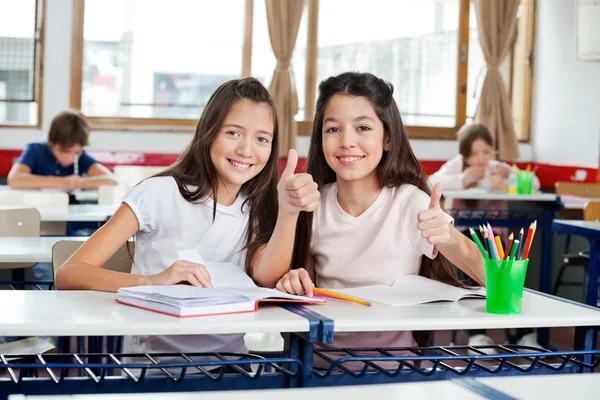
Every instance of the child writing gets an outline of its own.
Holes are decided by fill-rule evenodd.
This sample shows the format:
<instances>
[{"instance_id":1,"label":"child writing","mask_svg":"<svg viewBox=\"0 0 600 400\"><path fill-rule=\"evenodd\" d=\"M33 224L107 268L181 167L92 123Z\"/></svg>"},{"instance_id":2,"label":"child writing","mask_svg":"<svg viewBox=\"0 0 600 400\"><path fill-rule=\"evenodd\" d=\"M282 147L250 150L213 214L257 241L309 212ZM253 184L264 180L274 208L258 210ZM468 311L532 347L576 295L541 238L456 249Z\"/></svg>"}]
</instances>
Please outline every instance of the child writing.
<instances>
[{"instance_id":1,"label":"child writing","mask_svg":"<svg viewBox=\"0 0 600 400\"><path fill-rule=\"evenodd\" d=\"M83 244L57 272L56 289L85 289L115 292L118 288L142 285L168 285L186 282L199 287L211 287L211 279L204 265L179 259L177 251L196 248L204 260L219 262L233 262L245 268L260 285L274 287L277 279L269 271L289 265L293 248L294 232L299 212L314 210L318 204L317 186L308 174L294 174L298 154L291 149L286 168L277 187L278 131L276 111L272 98L262 84L253 78L228 81L220 86L209 100L199 121L192 141L176 163L165 171L140 183L132 189L112 218ZM167 351L187 352L216 351L246 352L242 334L234 335L161 336L139 336L126 338L126 352ZM100 268L134 233L136 250L131 274L105 270Z\"/></svg>"},{"instance_id":2,"label":"child writing","mask_svg":"<svg viewBox=\"0 0 600 400\"><path fill-rule=\"evenodd\" d=\"M508 187L507 182L512 167L506 163L495 160L495 152L491 134L485 125L481 124L463 125L458 134L459 154L444 164L441 169L429 177L431 184L441 183L446 189L464 189L472 187L483 188L487 190L493 189L497 183ZM470 200L454 199L447 203L448 208L470 209L508 210L508 203L504 200ZM537 337L533 330L528 328L521 328L517 330L518 344L528 346L541 347L537 342ZM487 335L485 330L469 330L469 345L490 345L494 343L493 339ZM507 237L507 229L495 229L503 239ZM535 176L533 185L536 191L540 186L539 180ZM494 349L486 349L487 353L495 353Z\"/></svg>"},{"instance_id":3,"label":"child writing","mask_svg":"<svg viewBox=\"0 0 600 400\"><path fill-rule=\"evenodd\" d=\"M60 113L53 118L46 143L30 143L10 170L7 179L10 188L20 189L62 188L71 191L78 189L96 189L101 185L115 185L116 181L109 170L86 153L83 147L87 146L90 128L86 120L82 114L76 111L68 110Z\"/></svg>"},{"instance_id":4,"label":"child writing","mask_svg":"<svg viewBox=\"0 0 600 400\"><path fill-rule=\"evenodd\" d=\"M284 274L275 287L287 293L313 295L313 282L319 287L344 288L383 284L389 286L406 275L417 274L459 286L455 265L480 284L484 284L483 259L475 244L455 229L440 206L441 186L437 184L432 193L409 143L393 94L393 86L371 74L349 72L325 80L320 84L314 124L307 163L307 172L312 175L321 193L320 205L314 213L300 213L292 266L299 267ZM400 347L416 345L411 332L338 333L333 347Z\"/></svg>"}]
</instances>

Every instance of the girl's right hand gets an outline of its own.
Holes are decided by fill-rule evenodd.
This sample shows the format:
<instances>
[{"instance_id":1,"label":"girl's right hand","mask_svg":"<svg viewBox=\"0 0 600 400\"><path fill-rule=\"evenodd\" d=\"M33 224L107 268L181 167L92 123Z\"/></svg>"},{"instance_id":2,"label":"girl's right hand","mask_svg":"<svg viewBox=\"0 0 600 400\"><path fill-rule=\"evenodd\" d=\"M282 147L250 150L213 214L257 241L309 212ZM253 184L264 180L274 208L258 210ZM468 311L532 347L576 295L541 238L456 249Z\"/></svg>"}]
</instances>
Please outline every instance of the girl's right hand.
<instances>
[{"instance_id":1,"label":"girl's right hand","mask_svg":"<svg viewBox=\"0 0 600 400\"><path fill-rule=\"evenodd\" d=\"M468 188L477 184L480 180L484 178L485 171L484 167L472 166L474 167L469 167L464 170L463 177L463 183L465 188Z\"/></svg>"},{"instance_id":2,"label":"girl's right hand","mask_svg":"<svg viewBox=\"0 0 600 400\"><path fill-rule=\"evenodd\" d=\"M313 297L313 289L314 285L308 273L303 267L299 269L291 270L282 277L276 284L276 289L283 292L296 295L305 295L309 297Z\"/></svg>"},{"instance_id":3,"label":"girl's right hand","mask_svg":"<svg viewBox=\"0 0 600 400\"><path fill-rule=\"evenodd\" d=\"M147 277L147 285L173 285L183 282L187 282L196 287L212 287L210 274L204 265L183 260L177 260L165 270L157 274L153 275Z\"/></svg>"}]
</instances>

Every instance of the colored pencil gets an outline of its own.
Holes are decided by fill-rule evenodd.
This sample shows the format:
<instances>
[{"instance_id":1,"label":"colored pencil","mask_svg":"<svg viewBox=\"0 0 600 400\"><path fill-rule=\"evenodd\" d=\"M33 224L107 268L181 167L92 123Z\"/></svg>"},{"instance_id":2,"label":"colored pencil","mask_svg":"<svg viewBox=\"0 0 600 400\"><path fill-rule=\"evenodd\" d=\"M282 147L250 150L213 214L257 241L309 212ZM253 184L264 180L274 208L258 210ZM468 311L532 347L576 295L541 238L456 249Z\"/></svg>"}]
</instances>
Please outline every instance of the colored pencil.
<instances>
[{"instance_id":1,"label":"colored pencil","mask_svg":"<svg viewBox=\"0 0 600 400\"><path fill-rule=\"evenodd\" d=\"M508 191L508 188L504 185L496 180L494 178L487 174L484 174L484 176L488 179L499 189L503 191Z\"/></svg>"},{"instance_id":2,"label":"colored pencil","mask_svg":"<svg viewBox=\"0 0 600 400\"><path fill-rule=\"evenodd\" d=\"M319 288L314 287L313 290L316 294L322 295L326 297L329 297L347 301L367 306L371 306L371 303L365 300L345 295L327 290Z\"/></svg>"},{"instance_id":3,"label":"colored pencil","mask_svg":"<svg viewBox=\"0 0 600 400\"><path fill-rule=\"evenodd\" d=\"M517 252L518 248L520 245L520 243L518 239L515 239L513 243L511 248L511 252L508 258L506 259L511 260L515 260L516 258L515 259Z\"/></svg>"},{"instance_id":4,"label":"colored pencil","mask_svg":"<svg viewBox=\"0 0 600 400\"><path fill-rule=\"evenodd\" d=\"M487 251L484 248L477 234L474 230L473 228L469 228L469 233L470 231L471 236L482 254L484 257L484 258L488 259Z\"/></svg>"},{"instance_id":5,"label":"colored pencil","mask_svg":"<svg viewBox=\"0 0 600 400\"><path fill-rule=\"evenodd\" d=\"M491 242L491 247L490 251L492 248L494 252L494 256L496 260L500 260L498 248L497 249L496 243L494 238L494 234L490 224L488 223L487 222L488 236Z\"/></svg>"},{"instance_id":6,"label":"colored pencil","mask_svg":"<svg viewBox=\"0 0 600 400\"><path fill-rule=\"evenodd\" d=\"M481 237L483 240L483 245L487 252L491 259L491 253L488 245L486 232L482 226L480 224L479 226L479 232L480 230Z\"/></svg>"},{"instance_id":7,"label":"colored pencil","mask_svg":"<svg viewBox=\"0 0 600 400\"><path fill-rule=\"evenodd\" d=\"M498 250L499 261L504 259L504 250L502 246L502 242L501 241L500 236L495 236L495 243Z\"/></svg>"},{"instance_id":8,"label":"colored pencil","mask_svg":"<svg viewBox=\"0 0 600 400\"><path fill-rule=\"evenodd\" d=\"M508 238L508 243L506 248L504 260L508 260L510 253L511 252L514 240L514 235L511 231L511 233Z\"/></svg>"},{"instance_id":9,"label":"colored pencil","mask_svg":"<svg viewBox=\"0 0 600 400\"><path fill-rule=\"evenodd\" d=\"M535 234L537 227L537 221L534 221L530 226L528 232L527 238L526 240L526 244L524 248L523 254L524 255L520 258L524 260L528 259L528 257L532 243L533 238Z\"/></svg>"},{"instance_id":10,"label":"colored pencil","mask_svg":"<svg viewBox=\"0 0 600 400\"><path fill-rule=\"evenodd\" d=\"M523 236L524 232L522 227L519 233L519 245L516 251L516 256L515 260L519 259L519 257L521 253L521 249L523 241ZM516 240L515 241L516 243ZM514 247L514 244L513 245Z\"/></svg>"}]
</instances>

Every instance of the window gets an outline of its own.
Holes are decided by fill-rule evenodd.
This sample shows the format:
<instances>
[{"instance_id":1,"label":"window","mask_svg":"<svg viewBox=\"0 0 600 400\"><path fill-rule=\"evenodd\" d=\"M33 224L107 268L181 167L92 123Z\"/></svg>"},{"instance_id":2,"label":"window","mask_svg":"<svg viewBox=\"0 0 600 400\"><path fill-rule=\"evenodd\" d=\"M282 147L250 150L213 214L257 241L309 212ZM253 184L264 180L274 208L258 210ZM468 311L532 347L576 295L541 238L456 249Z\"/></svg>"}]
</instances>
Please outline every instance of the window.
<instances>
[{"instance_id":1,"label":"window","mask_svg":"<svg viewBox=\"0 0 600 400\"><path fill-rule=\"evenodd\" d=\"M418 2L410 0L369 0L369 7L364 7L364 0L347 0L342 8L337 0L320 0L318 33L319 37L317 68L317 81L347 71L370 72L394 84L394 95L407 125L443 127L454 127L456 116L456 90L459 0L422 0Z\"/></svg>"},{"instance_id":2,"label":"window","mask_svg":"<svg viewBox=\"0 0 600 400\"><path fill-rule=\"evenodd\" d=\"M252 75L268 87L276 64L269 38L265 0L167 0L149 2L142 0L84 0L75 2L71 106L82 110L96 128L123 128L152 125L166 128L194 126L208 98L217 86L229 79ZM329 76L350 70L369 71L393 83L396 98L411 138L454 139L458 128L473 118L485 71L485 62L480 48L474 6L470 0L357 0L322 0L307 0L291 63L299 101L299 110L296 116L299 134L310 134L318 83ZM532 51L534 0L521 0L519 37L502 70L512 97L518 138L528 140L531 96L531 66L528 61ZM0 83L0 95L5 90Z\"/></svg>"},{"instance_id":3,"label":"window","mask_svg":"<svg viewBox=\"0 0 600 400\"><path fill-rule=\"evenodd\" d=\"M370 0L366 8L364 0L347 0L341 8L337 0L318 0L318 55L315 63L308 62L316 71L315 86L326 77L350 70L369 71L391 82L395 88L394 95L408 129L409 137L455 139L456 130L466 122L472 121L485 74L485 62L479 43L474 4L468 0L399 0L392 2L384 0ZM528 140L531 93L531 70L528 60L532 50L533 24L533 0L522 0L519 15L519 37L512 52L502 66L501 71L513 100L517 137L521 140ZM315 107L313 102L305 107Z\"/></svg>"},{"instance_id":4,"label":"window","mask_svg":"<svg viewBox=\"0 0 600 400\"><path fill-rule=\"evenodd\" d=\"M43 0L23 0L16 2L12 0L0 0L0 125L13 126L38 126L41 119L41 76L42 42L41 38L43 15Z\"/></svg>"},{"instance_id":5,"label":"window","mask_svg":"<svg viewBox=\"0 0 600 400\"><path fill-rule=\"evenodd\" d=\"M231 0L224 2L189 0L174 0L167 2L136 0L86 0L83 16L83 47L82 51L80 108L87 117L101 117L153 119L197 119L210 96L221 83L240 76L244 25L244 0Z\"/></svg>"}]
</instances>

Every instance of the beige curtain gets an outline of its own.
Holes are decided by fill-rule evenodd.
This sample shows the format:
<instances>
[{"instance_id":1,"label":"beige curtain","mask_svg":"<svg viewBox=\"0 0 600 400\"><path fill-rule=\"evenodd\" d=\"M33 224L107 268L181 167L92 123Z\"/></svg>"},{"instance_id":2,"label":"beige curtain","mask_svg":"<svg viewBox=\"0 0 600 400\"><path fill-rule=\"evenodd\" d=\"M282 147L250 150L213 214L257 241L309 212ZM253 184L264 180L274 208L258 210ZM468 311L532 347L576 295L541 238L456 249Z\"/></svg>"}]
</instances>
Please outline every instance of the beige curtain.
<instances>
[{"instance_id":1,"label":"beige curtain","mask_svg":"<svg viewBox=\"0 0 600 400\"><path fill-rule=\"evenodd\" d=\"M518 157L518 143L515 133L510 100L499 69L503 61L511 50L517 30L517 12L520 0L475 0L475 6L481 47L487 66L487 70L475 116L475 121L482 123L488 127L494 138L498 151L498 158L504 160L511 160Z\"/></svg>"},{"instance_id":2,"label":"beige curtain","mask_svg":"<svg viewBox=\"0 0 600 400\"><path fill-rule=\"evenodd\" d=\"M271 45L277 62L269 87L270 92L274 99L277 109L279 121L279 148L280 156L286 156L289 149L295 147L296 129L294 118L298 110L298 99L290 63L293 53L302 16L305 0L266 0L266 5L268 26Z\"/></svg>"}]
</instances>

